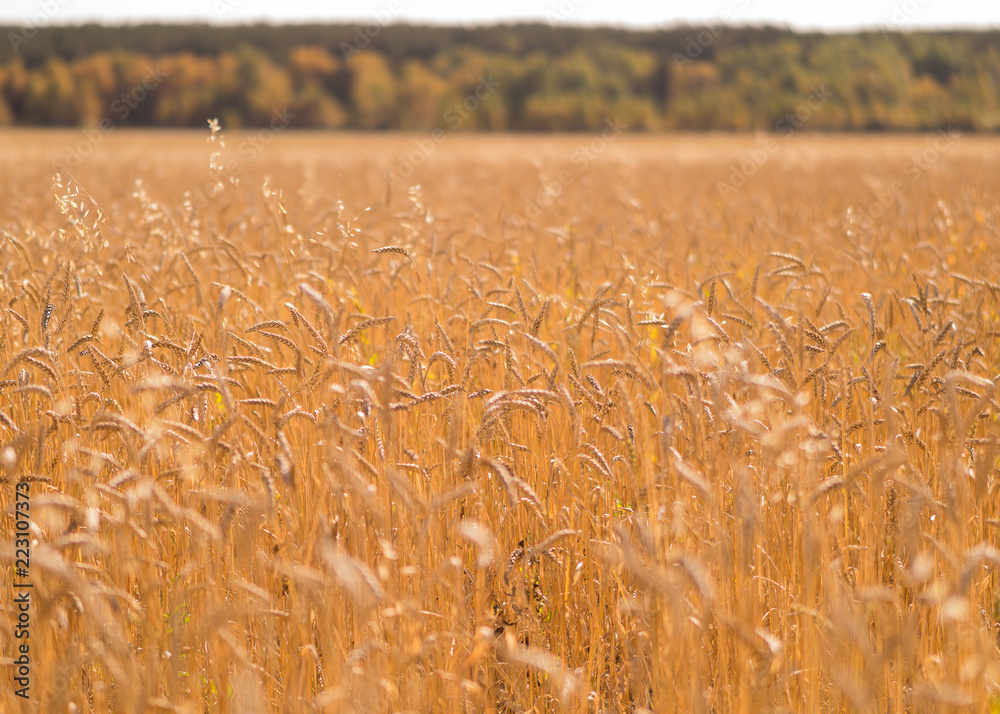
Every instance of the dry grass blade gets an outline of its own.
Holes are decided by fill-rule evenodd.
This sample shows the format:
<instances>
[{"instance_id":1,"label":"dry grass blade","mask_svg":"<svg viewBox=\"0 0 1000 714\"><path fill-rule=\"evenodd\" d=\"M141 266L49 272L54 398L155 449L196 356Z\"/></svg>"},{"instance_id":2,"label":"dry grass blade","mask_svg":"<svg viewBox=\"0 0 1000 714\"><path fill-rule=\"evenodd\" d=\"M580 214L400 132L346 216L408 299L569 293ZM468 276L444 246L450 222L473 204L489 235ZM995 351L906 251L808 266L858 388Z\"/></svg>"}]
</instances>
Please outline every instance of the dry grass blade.
<instances>
[{"instance_id":1,"label":"dry grass blade","mask_svg":"<svg viewBox=\"0 0 1000 714\"><path fill-rule=\"evenodd\" d=\"M324 561L330 569L332 573L354 603L359 609L366 611L381 602L384 598L384 592L382 586L374 572L365 564L345 553L338 547L332 544L327 544L323 546L322 554Z\"/></svg>"},{"instance_id":2,"label":"dry grass blade","mask_svg":"<svg viewBox=\"0 0 1000 714\"><path fill-rule=\"evenodd\" d=\"M489 566L494 560L496 552L496 544L492 533L486 526L479 522L466 520L461 522L457 528L459 534L478 545L477 564L481 567Z\"/></svg>"}]
</instances>

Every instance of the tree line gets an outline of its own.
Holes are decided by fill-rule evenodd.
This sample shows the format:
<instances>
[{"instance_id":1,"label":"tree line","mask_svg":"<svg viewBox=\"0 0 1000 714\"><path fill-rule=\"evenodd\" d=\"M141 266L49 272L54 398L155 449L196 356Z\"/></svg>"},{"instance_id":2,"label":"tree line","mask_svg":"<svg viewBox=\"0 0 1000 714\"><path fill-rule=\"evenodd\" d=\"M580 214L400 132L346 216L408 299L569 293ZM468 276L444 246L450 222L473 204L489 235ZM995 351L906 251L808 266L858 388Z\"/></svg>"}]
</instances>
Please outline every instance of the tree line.
<instances>
[{"instance_id":1,"label":"tree line","mask_svg":"<svg viewBox=\"0 0 1000 714\"><path fill-rule=\"evenodd\" d=\"M462 130L568 131L601 130L609 119L635 130L783 130L788 127L821 130L931 130L996 131L1000 126L1000 32L873 32L846 34L795 33L784 29L711 26L642 31L536 24L477 27L439 27L387 24L379 20L366 25L237 26L165 25L0 28L0 125L204 126L207 118L218 117L226 128L266 126L276 111L288 112L297 128L403 129L424 131L455 128L453 118L460 113ZM486 98L476 96L484 84L494 87ZM820 106L811 106L818 91L826 97Z\"/></svg>"}]
</instances>

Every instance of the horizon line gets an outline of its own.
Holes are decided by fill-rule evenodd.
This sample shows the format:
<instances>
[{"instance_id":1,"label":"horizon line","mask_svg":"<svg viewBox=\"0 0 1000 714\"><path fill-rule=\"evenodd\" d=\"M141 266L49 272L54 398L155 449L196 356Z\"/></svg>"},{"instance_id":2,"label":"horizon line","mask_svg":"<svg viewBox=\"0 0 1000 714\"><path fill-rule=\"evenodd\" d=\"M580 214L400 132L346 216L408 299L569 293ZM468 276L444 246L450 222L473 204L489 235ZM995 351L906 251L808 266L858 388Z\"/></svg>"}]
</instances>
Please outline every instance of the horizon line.
<instances>
[{"instance_id":1,"label":"horizon line","mask_svg":"<svg viewBox=\"0 0 1000 714\"><path fill-rule=\"evenodd\" d=\"M463 22L428 20L396 20L384 23L373 17L350 19L326 19L281 21L265 18L234 21L220 21L207 18L173 19L159 19L147 18L116 21L87 19L64 23L38 24L0 21L0 28L34 27L39 30L64 29L81 29L87 27L119 28L149 26L183 27L200 26L224 29L267 26L274 28L316 26L344 27L378 24L382 27L398 27L444 29L483 29L525 26L546 26L552 29L615 30L632 33L652 33L676 30L713 28L721 26L728 29L759 30L776 30L793 34L849 35L874 33L904 35L926 33L986 33L1000 31L1000 24L961 25L894 26L892 22L860 25L853 28L824 28L813 26L797 26L779 21L735 22L711 20L695 23L688 22L637 25L603 22L555 22L539 18L507 19L491 22Z\"/></svg>"}]
</instances>

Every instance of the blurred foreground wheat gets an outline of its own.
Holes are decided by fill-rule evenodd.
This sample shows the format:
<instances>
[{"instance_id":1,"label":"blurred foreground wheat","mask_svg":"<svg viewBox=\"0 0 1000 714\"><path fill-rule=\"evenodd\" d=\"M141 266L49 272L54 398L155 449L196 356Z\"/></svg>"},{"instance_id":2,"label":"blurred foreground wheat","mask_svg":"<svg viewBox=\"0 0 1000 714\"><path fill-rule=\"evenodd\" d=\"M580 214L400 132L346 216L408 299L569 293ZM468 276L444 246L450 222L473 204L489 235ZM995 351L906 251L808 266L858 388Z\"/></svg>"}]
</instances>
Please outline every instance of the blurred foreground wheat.
<instances>
[{"instance_id":1,"label":"blurred foreground wheat","mask_svg":"<svg viewBox=\"0 0 1000 714\"><path fill-rule=\"evenodd\" d=\"M34 679L42 711L715 711L984 711L1000 707L998 395L1000 308L997 178L985 159L943 160L868 229L853 218L872 198L858 171L891 181L891 168L856 154L823 167L771 165L725 204L713 186L727 164L708 160L681 168L608 158L579 178L537 221L516 218L524 190L560 168L514 160L477 163L442 153L437 171L387 194L376 167L266 158L206 203L183 195L206 161L200 153L147 181L126 162L96 162L85 178L7 165L0 239L0 416L6 544L11 540L14 481L33 481ZM5 605L0 639L12 653L14 609ZM6 683L3 710L17 709Z\"/></svg>"}]
</instances>

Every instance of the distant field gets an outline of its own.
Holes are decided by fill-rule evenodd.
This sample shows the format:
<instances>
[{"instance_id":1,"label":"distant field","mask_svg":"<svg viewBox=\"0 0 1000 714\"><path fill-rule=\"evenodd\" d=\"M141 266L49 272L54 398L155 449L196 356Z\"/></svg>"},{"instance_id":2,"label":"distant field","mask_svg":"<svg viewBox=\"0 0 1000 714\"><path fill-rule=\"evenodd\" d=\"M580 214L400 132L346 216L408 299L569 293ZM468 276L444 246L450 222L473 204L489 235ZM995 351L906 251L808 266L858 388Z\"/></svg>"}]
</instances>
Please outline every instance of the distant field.
<instances>
[{"instance_id":1,"label":"distant field","mask_svg":"<svg viewBox=\"0 0 1000 714\"><path fill-rule=\"evenodd\" d=\"M953 135L619 135L611 128L603 135L340 134L179 132L2 131L0 137L0 474L4 508L3 593L30 580L31 705L43 711L426 711L931 712L1000 710L1000 404L1000 138ZM15 483L30 483L30 569L16 575L15 562ZM0 632L8 665L16 655L18 611L5 596ZM19 711L14 686L3 687L0 710Z\"/></svg>"},{"instance_id":2,"label":"distant field","mask_svg":"<svg viewBox=\"0 0 1000 714\"><path fill-rule=\"evenodd\" d=\"M116 129L103 135L99 141L88 141L86 130L6 128L0 134L5 158L35 157L62 160L68 150L81 142L96 144L97 157L124 152L131 156L156 150L166 152L158 160L202 159L206 144L207 130L162 130ZM413 148L416 142L430 137L430 133L305 131L290 130L274 134L270 146L290 153L290 158L337 159L341 155L352 158L388 161ZM675 158L682 161L726 160L756 145L765 134L716 132L621 134L609 150L610 157L633 159ZM899 158L932 144L937 133L803 133L770 135L782 146L781 155L835 158ZM519 158L568 158L573 151L589 142L598 133L540 134L444 132L445 139L436 144L442 155L451 158L466 156L474 147L485 158L511 158L510 151L516 151ZM1000 138L982 134L967 134L949 152L950 157L996 158L1000 153ZM257 131L223 132L231 149L257 136ZM326 152L337 152L338 156L322 156Z\"/></svg>"}]
</instances>

